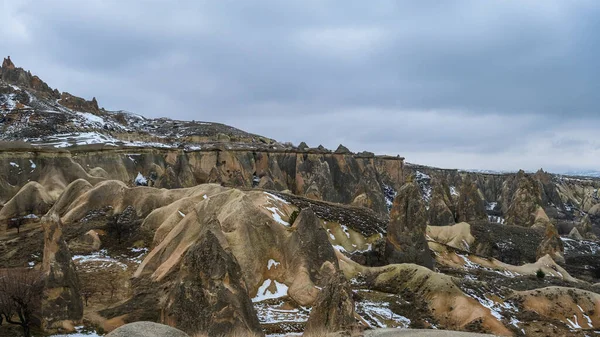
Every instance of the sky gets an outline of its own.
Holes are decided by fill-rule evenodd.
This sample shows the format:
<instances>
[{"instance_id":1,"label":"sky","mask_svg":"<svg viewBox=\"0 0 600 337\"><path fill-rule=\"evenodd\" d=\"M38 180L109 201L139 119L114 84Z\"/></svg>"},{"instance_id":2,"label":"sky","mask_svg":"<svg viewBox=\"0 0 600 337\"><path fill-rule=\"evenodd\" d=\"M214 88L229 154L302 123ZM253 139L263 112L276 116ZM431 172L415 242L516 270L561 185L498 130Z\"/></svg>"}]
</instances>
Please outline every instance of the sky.
<instances>
[{"instance_id":1,"label":"sky","mask_svg":"<svg viewBox=\"0 0 600 337\"><path fill-rule=\"evenodd\" d=\"M110 110L127 110L150 117L219 122L282 141L334 148L343 143L351 150L403 156L409 162L448 168L506 170L543 168L555 172L575 170L600 170L600 0L522 0L420 1L288 0L243 1L153 0L0 0L0 54L9 55L15 64L36 73L52 87L89 99L96 97L100 105Z\"/></svg>"}]
</instances>

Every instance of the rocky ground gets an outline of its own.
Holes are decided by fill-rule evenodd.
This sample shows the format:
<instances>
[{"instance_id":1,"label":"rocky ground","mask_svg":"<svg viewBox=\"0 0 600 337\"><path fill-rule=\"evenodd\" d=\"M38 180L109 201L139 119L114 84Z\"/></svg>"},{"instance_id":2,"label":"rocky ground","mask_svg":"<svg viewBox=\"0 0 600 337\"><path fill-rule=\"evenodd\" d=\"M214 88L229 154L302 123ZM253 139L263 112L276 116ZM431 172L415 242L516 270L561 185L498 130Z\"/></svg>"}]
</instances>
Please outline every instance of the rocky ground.
<instances>
[{"instance_id":1,"label":"rocky ground","mask_svg":"<svg viewBox=\"0 0 600 337\"><path fill-rule=\"evenodd\" d=\"M557 176L543 171L498 174L441 169L403 163L403 158L351 152L341 145L336 151L286 144L216 123L148 119L129 113L103 110L94 98L90 101L52 89L38 78L5 60L0 71L0 166L0 270L38 270L45 276L44 293L36 316L35 335L77 332L81 335L102 335L132 321L155 321L176 327L189 335L295 335L320 336L343 331L351 335L410 336L450 330L512 336L591 336L600 330L600 203L597 178ZM1 323L0 335L14 336L19 330ZM428 329L422 332L405 329Z\"/></svg>"}]
</instances>

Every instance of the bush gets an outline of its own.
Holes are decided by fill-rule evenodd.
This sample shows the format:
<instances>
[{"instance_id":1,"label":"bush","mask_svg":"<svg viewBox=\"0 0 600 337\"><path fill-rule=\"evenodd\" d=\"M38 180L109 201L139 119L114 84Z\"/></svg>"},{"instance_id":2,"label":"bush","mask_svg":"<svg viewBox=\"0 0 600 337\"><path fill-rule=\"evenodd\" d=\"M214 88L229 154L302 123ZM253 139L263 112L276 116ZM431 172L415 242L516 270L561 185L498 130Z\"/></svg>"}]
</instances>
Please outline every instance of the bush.
<instances>
[{"instance_id":1,"label":"bush","mask_svg":"<svg viewBox=\"0 0 600 337\"><path fill-rule=\"evenodd\" d=\"M298 210L294 210L296 211L293 211L289 217L289 221L287 221L291 224L289 225L293 225L293 224L298 216L299 215L299 211Z\"/></svg>"},{"instance_id":2,"label":"bush","mask_svg":"<svg viewBox=\"0 0 600 337\"><path fill-rule=\"evenodd\" d=\"M538 269L536 273L536 275L539 279L543 279L545 276L545 272L540 269Z\"/></svg>"}]
</instances>

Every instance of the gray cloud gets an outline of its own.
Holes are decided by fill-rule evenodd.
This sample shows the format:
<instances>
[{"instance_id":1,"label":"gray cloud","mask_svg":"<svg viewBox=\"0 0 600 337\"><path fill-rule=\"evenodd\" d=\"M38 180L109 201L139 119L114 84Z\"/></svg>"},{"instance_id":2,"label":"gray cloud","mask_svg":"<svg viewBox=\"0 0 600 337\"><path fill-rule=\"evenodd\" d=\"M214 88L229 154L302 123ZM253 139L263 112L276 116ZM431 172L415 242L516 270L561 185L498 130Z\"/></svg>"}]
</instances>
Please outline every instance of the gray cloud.
<instances>
[{"instance_id":1,"label":"gray cloud","mask_svg":"<svg viewBox=\"0 0 600 337\"><path fill-rule=\"evenodd\" d=\"M94 96L107 108L131 110L145 115L223 122L284 141L302 141L334 147L341 142L354 149L404 155L411 161L446 167L506 169L546 167L551 169L600 168L594 123L598 123L598 72L600 5L597 1L492 2L470 1L377 1L244 1L91 1L60 0L51 2L32 1L4 2L1 17L2 52L56 87L88 98Z\"/></svg>"}]
</instances>

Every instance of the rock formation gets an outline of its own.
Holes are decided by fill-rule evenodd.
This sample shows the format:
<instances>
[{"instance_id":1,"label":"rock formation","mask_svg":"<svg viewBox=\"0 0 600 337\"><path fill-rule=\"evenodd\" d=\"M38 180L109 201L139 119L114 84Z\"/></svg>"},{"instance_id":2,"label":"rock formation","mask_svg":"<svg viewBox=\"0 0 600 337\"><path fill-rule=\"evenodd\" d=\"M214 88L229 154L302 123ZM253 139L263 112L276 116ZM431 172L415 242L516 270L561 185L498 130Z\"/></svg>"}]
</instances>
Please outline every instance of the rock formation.
<instances>
[{"instance_id":1,"label":"rock formation","mask_svg":"<svg viewBox=\"0 0 600 337\"><path fill-rule=\"evenodd\" d=\"M564 256L564 246L562 241L555 227L549 222L546 226L544 239L540 244L537 251L537 257L538 259L546 255L549 255L558 263L564 264L565 261Z\"/></svg>"},{"instance_id":2,"label":"rock formation","mask_svg":"<svg viewBox=\"0 0 600 337\"><path fill-rule=\"evenodd\" d=\"M515 177L515 183L516 188L511 198L506 214L506 218L507 224L521 226L530 227L535 223L536 217L536 213L541 204L541 199L539 186L531 176L520 170Z\"/></svg>"},{"instance_id":3,"label":"rock formation","mask_svg":"<svg viewBox=\"0 0 600 337\"><path fill-rule=\"evenodd\" d=\"M74 325L81 321L83 314L83 305L82 298L80 294L80 287L79 280L66 243L63 238L61 221L56 214L50 214L41 220L44 230L44 249L42 269L45 279L45 286L42 303L42 321L44 329L51 330L68 327L72 329Z\"/></svg>"},{"instance_id":4,"label":"rock formation","mask_svg":"<svg viewBox=\"0 0 600 337\"><path fill-rule=\"evenodd\" d=\"M217 237L220 233L220 227L216 219L213 219L196 241L188 250L184 257L176 280L169 292L163 312L163 321L191 334L203 333L209 336L229 335L235 331L242 331L263 334L261 329L239 266L234 256L223 248Z\"/></svg>"},{"instance_id":5,"label":"rock formation","mask_svg":"<svg viewBox=\"0 0 600 337\"><path fill-rule=\"evenodd\" d=\"M390 221L387 232L386 253L388 263L415 263L433 269L433 261L426 240L425 236L427 225L427 219L426 210L421 195L420 189L416 183L407 183L398 191L398 195L394 200L390 216Z\"/></svg>"},{"instance_id":6,"label":"rock formation","mask_svg":"<svg viewBox=\"0 0 600 337\"><path fill-rule=\"evenodd\" d=\"M326 286L321 290L313 307L305 329L304 334L308 335L321 333L344 332L352 331L356 327L356 323L354 307L354 302L352 298L352 290L343 274L339 274L332 276Z\"/></svg>"},{"instance_id":7,"label":"rock formation","mask_svg":"<svg viewBox=\"0 0 600 337\"><path fill-rule=\"evenodd\" d=\"M458 213L456 217L458 222L470 222L480 220L487 220L487 216L485 210L484 202L480 194L476 184L467 177L460 186L456 209Z\"/></svg>"},{"instance_id":8,"label":"rock formation","mask_svg":"<svg viewBox=\"0 0 600 337\"><path fill-rule=\"evenodd\" d=\"M455 217L450 207L454 208L451 198L442 184L433 182L433 188L432 195L427 212L428 216L428 223L433 226L442 226L453 225L455 222Z\"/></svg>"}]
</instances>

